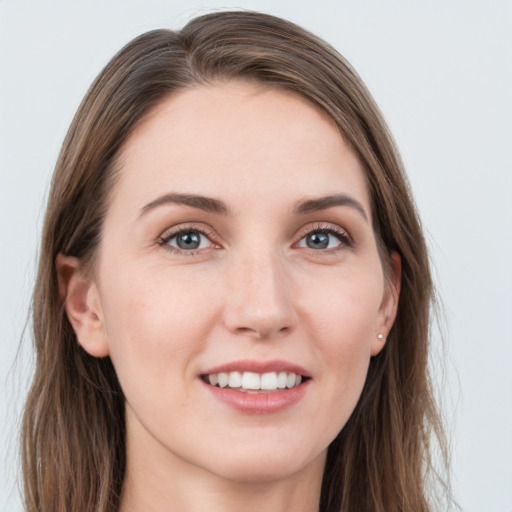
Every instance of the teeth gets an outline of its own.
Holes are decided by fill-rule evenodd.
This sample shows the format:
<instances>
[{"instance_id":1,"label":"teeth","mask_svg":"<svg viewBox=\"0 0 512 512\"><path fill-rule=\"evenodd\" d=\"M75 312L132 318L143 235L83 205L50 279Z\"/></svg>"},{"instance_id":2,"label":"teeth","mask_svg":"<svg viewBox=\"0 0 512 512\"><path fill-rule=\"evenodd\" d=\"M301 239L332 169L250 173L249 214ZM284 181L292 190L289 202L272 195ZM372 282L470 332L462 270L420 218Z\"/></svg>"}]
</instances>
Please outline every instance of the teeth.
<instances>
[{"instance_id":1,"label":"teeth","mask_svg":"<svg viewBox=\"0 0 512 512\"><path fill-rule=\"evenodd\" d=\"M283 389L286 388L287 383L288 379L288 376L286 372L280 372L277 376L277 386L279 389Z\"/></svg>"},{"instance_id":2,"label":"teeth","mask_svg":"<svg viewBox=\"0 0 512 512\"><path fill-rule=\"evenodd\" d=\"M227 373L219 373L218 376L218 383L221 388L223 388L227 386L228 385L229 377Z\"/></svg>"},{"instance_id":3,"label":"teeth","mask_svg":"<svg viewBox=\"0 0 512 512\"><path fill-rule=\"evenodd\" d=\"M243 376L241 380L241 387L246 389L257 390L261 388L260 382L261 382L260 376L256 373L248 372L244 372Z\"/></svg>"},{"instance_id":4,"label":"teeth","mask_svg":"<svg viewBox=\"0 0 512 512\"><path fill-rule=\"evenodd\" d=\"M268 390L273 390L277 389L277 376L275 372L270 372L272 373L267 373L262 375L261 378L261 389Z\"/></svg>"},{"instance_id":5,"label":"teeth","mask_svg":"<svg viewBox=\"0 0 512 512\"><path fill-rule=\"evenodd\" d=\"M230 372L229 374L228 387L235 388L241 387L242 385L242 375L238 372Z\"/></svg>"},{"instance_id":6,"label":"teeth","mask_svg":"<svg viewBox=\"0 0 512 512\"><path fill-rule=\"evenodd\" d=\"M269 372L261 375L253 372L242 372L235 371L233 372L223 372L216 374L209 374L206 379L211 385L223 388L226 387L240 389L241 391L250 390L263 390L274 391L279 389L292 388L300 385L302 381L302 377L292 372Z\"/></svg>"},{"instance_id":7,"label":"teeth","mask_svg":"<svg viewBox=\"0 0 512 512\"><path fill-rule=\"evenodd\" d=\"M291 388L295 386L295 381L296 375L293 373L289 374L288 373L287 380L287 385L286 383L287 388Z\"/></svg>"}]
</instances>

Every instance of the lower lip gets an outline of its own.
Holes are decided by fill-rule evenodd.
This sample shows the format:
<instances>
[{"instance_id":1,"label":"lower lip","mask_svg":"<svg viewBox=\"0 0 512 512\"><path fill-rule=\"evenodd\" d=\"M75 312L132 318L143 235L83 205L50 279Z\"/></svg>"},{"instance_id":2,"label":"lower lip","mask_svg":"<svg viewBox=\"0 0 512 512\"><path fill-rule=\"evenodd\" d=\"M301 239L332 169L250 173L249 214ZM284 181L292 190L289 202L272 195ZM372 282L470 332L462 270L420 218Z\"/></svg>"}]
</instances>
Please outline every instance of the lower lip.
<instances>
[{"instance_id":1,"label":"lower lip","mask_svg":"<svg viewBox=\"0 0 512 512\"><path fill-rule=\"evenodd\" d=\"M307 380L296 387L267 393L262 392L256 393L250 393L237 391L229 388L222 388L210 385L202 381L202 383L215 398L241 412L248 414L267 414L276 413L285 409L297 403L304 397L311 380Z\"/></svg>"}]
</instances>

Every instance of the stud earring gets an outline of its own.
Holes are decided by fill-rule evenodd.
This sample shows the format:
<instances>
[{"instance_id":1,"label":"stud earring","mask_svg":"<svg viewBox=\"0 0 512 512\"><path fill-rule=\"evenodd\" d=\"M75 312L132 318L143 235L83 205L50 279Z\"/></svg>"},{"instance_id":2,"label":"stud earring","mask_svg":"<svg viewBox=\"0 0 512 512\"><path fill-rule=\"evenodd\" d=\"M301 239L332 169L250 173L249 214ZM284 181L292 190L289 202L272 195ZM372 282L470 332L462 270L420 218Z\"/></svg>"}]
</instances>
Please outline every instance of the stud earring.
<instances>
[{"instance_id":1,"label":"stud earring","mask_svg":"<svg viewBox=\"0 0 512 512\"><path fill-rule=\"evenodd\" d=\"M380 334L377 334L377 338L380 340L383 340L384 339L384 335L382 333L378 333Z\"/></svg>"}]
</instances>

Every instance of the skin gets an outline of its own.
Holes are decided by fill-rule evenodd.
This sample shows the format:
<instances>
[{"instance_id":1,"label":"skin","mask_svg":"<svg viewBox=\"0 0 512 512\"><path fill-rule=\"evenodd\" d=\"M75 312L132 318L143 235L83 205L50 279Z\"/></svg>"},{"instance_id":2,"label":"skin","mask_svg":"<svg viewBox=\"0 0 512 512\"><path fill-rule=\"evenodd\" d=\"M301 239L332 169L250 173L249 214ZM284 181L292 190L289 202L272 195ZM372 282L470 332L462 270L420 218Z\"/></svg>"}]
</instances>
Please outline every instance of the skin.
<instances>
[{"instance_id":1,"label":"skin","mask_svg":"<svg viewBox=\"0 0 512 512\"><path fill-rule=\"evenodd\" d=\"M128 466L120 511L238 511L317 511L327 447L347 422L360 396L371 357L379 353L395 317L399 278L385 279L372 228L370 202L361 165L330 120L298 95L253 84L232 81L188 90L164 101L144 120L126 142L120 154L120 179L115 187L105 221L93 278L84 277L77 260L59 255L56 264L67 301L66 310L83 348L95 357L111 357L126 397ZM291 406L272 414L245 414L214 398L199 377L206 369L240 359L262 361L278 359L303 366L311 377L304 398ZM144 207L167 193L203 195L223 201L231 214L209 212L190 206L166 203L144 211ZM351 205L338 205L308 213L293 212L296 202L341 193L360 203L363 213ZM199 250L176 252L176 238L169 240L169 233L177 227L205 230ZM328 249L308 248L306 234L334 228L340 235L329 234ZM399 276L399 259L393 255L395 276Z\"/></svg>"}]
</instances>

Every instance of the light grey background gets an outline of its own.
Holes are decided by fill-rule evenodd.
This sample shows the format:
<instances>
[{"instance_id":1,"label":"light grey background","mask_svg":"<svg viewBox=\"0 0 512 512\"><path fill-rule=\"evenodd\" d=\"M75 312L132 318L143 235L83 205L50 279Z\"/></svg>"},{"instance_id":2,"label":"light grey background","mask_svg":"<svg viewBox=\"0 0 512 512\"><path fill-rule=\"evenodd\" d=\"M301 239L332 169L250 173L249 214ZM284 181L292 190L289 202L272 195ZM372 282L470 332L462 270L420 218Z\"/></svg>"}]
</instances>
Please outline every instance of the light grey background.
<instances>
[{"instance_id":1,"label":"light grey background","mask_svg":"<svg viewBox=\"0 0 512 512\"><path fill-rule=\"evenodd\" d=\"M436 368L436 384L441 390L453 448L453 488L461 507L468 512L512 512L512 256L512 127L512 2L508 0L462 0L418 2L410 0L336 0L251 1L121 0L53 1L0 0L0 424L0 510L16 512L22 510L16 488L16 430L30 363L30 350L22 351L15 367L13 363L27 314L35 270L43 208L51 174L64 134L86 89L108 59L131 38L147 30L161 27L180 28L189 18L222 6L259 10L289 18L328 40L354 65L368 85L384 113L402 151L427 233L436 269L436 282L445 306L446 377ZM433 346L440 353L438 335Z\"/></svg>"}]
</instances>

